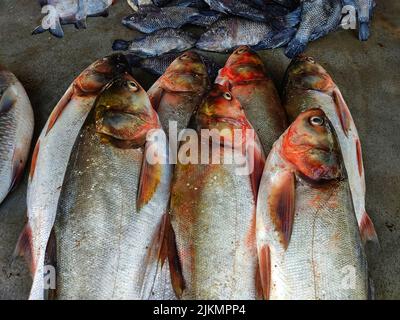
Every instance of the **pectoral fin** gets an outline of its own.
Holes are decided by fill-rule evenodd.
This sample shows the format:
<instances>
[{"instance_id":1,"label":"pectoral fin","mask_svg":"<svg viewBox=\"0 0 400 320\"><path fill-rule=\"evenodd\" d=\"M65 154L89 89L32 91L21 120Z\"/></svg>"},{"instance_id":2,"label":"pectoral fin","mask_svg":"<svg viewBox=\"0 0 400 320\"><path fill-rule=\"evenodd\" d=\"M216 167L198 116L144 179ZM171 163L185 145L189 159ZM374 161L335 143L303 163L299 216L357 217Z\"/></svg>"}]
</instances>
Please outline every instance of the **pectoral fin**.
<instances>
[{"instance_id":1,"label":"pectoral fin","mask_svg":"<svg viewBox=\"0 0 400 320\"><path fill-rule=\"evenodd\" d=\"M269 246L265 245L260 248L258 256L259 260L259 278L260 282L257 286L261 287L262 293L262 298L265 300L269 300L270 296L271 282L271 259L270 250Z\"/></svg>"},{"instance_id":2,"label":"pectoral fin","mask_svg":"<svg viewBox=\"0 0 400 320\"><path fill-rule=\"evenodd\" d=\"M8 113L12 108L15 105L16 99L15 95L11 92L11 88L9 88L2 94L4 95L0 95L0 115L3 114Z\"/></svg>"},{"instance_id":3,"label":"pectoral fin","mask_svg":"<svg viewBox=\"0 0 400 320\"><path fill-rule=\"evenodd\" d=\"M150 165L144 158L140 180L138 195L137 200L137 207L138 213L146 205L148 204L155 193L159 185L161 180L162 170L162 165L160 164Z\"/></svg>"},{"instance_id":4,"label":"pectoral fin","mask_svg":"<svg viewBox=\"0 0 400 320\"><path fill-rule=\"evenodd\" d=\"M270 188L270 193L268 200L269 213L274 224L276 230L280 236L280 240L284 248L287 249L291 237L295 211L295 177L293 173L289 171L283 171L273 178L273 182Z\"/></svg>"},{"instance_id":5,"label":"pectoral fin","mask_svg":"<svg viewBox=\"0 0 400 320\"><path fill-rule=\"evenodd\" d=\"M13 256L13 260L18 257L24 257L29 267L29 269L32 275L34 274L36 269L36 265L34 260L33 258L32 235L32 230L29 224L30 223L27 223L19 237L16 248L15 248Z\"/></svg>"}]
</instances>

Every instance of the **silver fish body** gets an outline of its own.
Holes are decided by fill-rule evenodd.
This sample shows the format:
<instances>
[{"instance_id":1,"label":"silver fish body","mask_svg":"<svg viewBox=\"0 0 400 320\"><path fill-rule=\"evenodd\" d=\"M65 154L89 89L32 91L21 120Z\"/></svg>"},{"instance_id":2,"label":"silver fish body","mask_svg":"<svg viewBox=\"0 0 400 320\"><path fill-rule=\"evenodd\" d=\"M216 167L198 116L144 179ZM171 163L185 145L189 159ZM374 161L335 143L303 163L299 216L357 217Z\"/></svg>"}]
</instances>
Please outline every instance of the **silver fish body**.
<instances>
[{"instance_id":1,"label":"silver fish body","mask_svg":"<svg viewBox=\"0 0 400 320\"><path fill-rule=\"evenodd\" d=\"M33 111L28 97L25 90L22 85L12 73L0 67L0 205L11 189L14 188L22 177L24 168L28 157L34 126L34 120Z\"/></svg>"},{"instance_id":2,"label":"silver fish body","mask_svg":"<svg viewBox=\"0 0 400 320\"><path fill-rule=\"evenodd\" d=\"M274 300L363 300L369 298L369 284L367 263L355 213L348 180L344 171L340 154L333 151L337 146L333 132L321 110L311 109L299 116L292 125L275 144L268 158L260 186L257 204L257 244L259 256L260 271L265 297ZM297 127L292 127L300 120L316 127L315 131L309 128L300 132ZM326 138L316 137L309 138L316 132L320 134L327 126L330 134Z\"/></svg>"},{"instance_id":3,"label":"silver fish body","mask_svg":"<svg viewBox=\"0 0 400 320\"><path fill-rule=\"evenodd\" d=\"M31 258L30 267L33 274L33 283L29 299L40 300L44 299L44 285L43 272L46 248L55 219L59 197L69 157L76 139L88 114L92 108L98 94L109 81L119 74L128 70L128 65L123 55L114 55L97 61L86 69L77 77L54 109L37 142L33 156L28 184L27 197L27 206L28 222L20 238L28 237L31 248L29 249Z\"/></svg>"},{"instance_id":4,"label":"silver fish body","mask_svg":"<svg viewBox=\"0 0 400 320\"><path fill-rule=\"evenodd\" d=\"M169 171L167 166L161 177L161 188L157 191L152 201L141 211L137 212L136 199L138 193L139 181L144 154L142 149L120 149L108 144L102 144L95 131L94 125L88 125L82 131L75 146L65 178L58 208L58 217L55 224L55 234L57 246L57 299L103 299L124 300L153 298L142 296L143 278L146 268L146 259L154 238L159 229L162 217L165 213L169 195ZM169 298L168 292L164 294L164 288L155 291L155 298L164 299Z\"/></svg>"}]
</instances>

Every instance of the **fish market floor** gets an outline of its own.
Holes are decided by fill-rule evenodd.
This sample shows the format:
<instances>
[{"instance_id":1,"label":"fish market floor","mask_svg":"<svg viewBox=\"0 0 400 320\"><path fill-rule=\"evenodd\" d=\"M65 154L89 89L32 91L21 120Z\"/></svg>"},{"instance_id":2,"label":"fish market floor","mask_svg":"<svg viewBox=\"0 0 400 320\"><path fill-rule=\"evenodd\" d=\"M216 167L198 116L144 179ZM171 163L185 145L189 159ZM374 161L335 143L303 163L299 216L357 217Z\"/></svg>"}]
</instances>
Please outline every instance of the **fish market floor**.
<instances>
[{"instance_id":1,"label":"fish market floor","mask_svg":"<svg viewBox=\"0 0 400 320\"><path fill-rule=\"evenodd\" d=\"M380 241L381 250L370 246L368 250L370 273L375 286L375 291L377 299L400 299L400 114L398 110L400 98L400 75L398 66L400 53L400 1L380 1L375 12L371 39L367 42L359 42L354 31L341 30L309 45L307 53L313 56L333 75L352 111L363 143L367 183L367 208L375 224ZM29 35L41 18L40 8L37 1L25 0L1 0L0 5L0 63L16 74L27 90L34 109L36 121L35 139L39 134L53 107L79 72L97 58L110 54L113 40L118 38L130 40L136 34L120 24L121 19L131 11L126 2L121 0L112 8L108 18L89 18L87 30L78 31L72 26L64 26L65 36L61 41L47 33L36 36ZM31 282L29 273L22 259L18 259L10 269L10 259L19 234L25 222L26 179L0 206L0 299L27 299ZM277 84L281 81L289 61L280 50L261 52L265 62ZM144 87L149 87L156 78L139 71L134 74ZM226 58L225 54L208 54L222 64Z\"/></svg>"}]
</instances>

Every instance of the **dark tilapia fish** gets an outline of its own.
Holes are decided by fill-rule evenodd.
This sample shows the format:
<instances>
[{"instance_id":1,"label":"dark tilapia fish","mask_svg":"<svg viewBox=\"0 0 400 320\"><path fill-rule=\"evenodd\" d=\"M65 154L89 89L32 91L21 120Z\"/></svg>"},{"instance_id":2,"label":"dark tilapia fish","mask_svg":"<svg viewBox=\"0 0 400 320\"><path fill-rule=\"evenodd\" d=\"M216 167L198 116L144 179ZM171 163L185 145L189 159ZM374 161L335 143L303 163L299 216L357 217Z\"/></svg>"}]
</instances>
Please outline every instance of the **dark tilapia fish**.
<instances>
[{"instance_id":1,"label":"dark tilapia fish","mask_svg":"<svg viewBox=\"0 0 400 320\"><path fill-rule=\"evenodd\" d=\"M116 0L40 0L39 2L43 9L47 8L47 14L43 19L41 25L36 28L31 34L39 34L48 30L53 35L60 38L64 36L64 32L61 25L68 24L74 24L77 29L87 28L86 17L103 16L108 16L108 9Z\"/></svg>"},{"instance_id":2,"label":"dark tilapia fish","mask_svg":"<svg viewBox=\"0 0 400 320\"><path fill-rule=\"evenodd\" d=\"M362 42L368 40L370 33L369 29L370 25L370 21L372 17L373 12L373 8L374 8L376 4L374 0L343 0L344 4L353 6L357 11L359 34L359 38Z\"/></svg>"},{"instance_id":3,"label":"dark tilapia fish","mask_svg":"<svg viewBox=\"0 0 400 320\"><path fill-rule=\"evenodd\" d=\"M284 45L290 41L295 31L293 27L286 28L280 31L276 31L270 24L257 21L253 21L245 19L233 17L228 17L218 21L205 33L204 33L196 44L196 47L201 50L219 52L228 52L242 45L247 45L256 49L265 49L276 48Z\"/></svg>"},{"instance_id":4,"label":"dark tilapia fish","mask_svg":"<svg viewBox=\"0 0 400 320\"><path fill-rule=\"evenodd\" d=\"M168 53L185 51L191 48L195 45L196 41L191 35L181 30L171 29L163 29L153 33L131 40L133 41L116 40L113 45L113 50L128 50L132 53L141 57L153 57L162 55Z\"/></svg>"},{"instance_id":5,"label":"dark tilapia fish","mask_svg":"<svg viewBox=\"0 0 400 320\"><path fill-rule=\"evenodd\" d=\"M128 0L127 2L134 11L138 11L144 9L154 6L161 7L167 6L172 7L176 6L185 7L191 7L200 9L204 9L208 7L208 5L202 0L146 0Z\"/></svg>"},{"instance_id":6,"label":"dark tilapia fish","mask_svg":"<svg viewBox=\"0 0 400 320\"><path fill-rule=\"evenodd\" d=\"M209 5L211 9L222 13L234 15L249 19L255 21L267 21L267 18L263 11L257 9L250 4L244 1L238 0L205 0Z\"/></svg>"},{"instance_id":7,"label":"dark tilapia fish","mask_svg":"<svg viewBox=\"0 0 400 320\"><path fill-rule=\"evenodd\" d=\"M309 42L320 38L334 30L339 26L342 14L342 5L341 0L304 0L301 5L301 21L297 32L294 38L289 43L285 52L288 57L292 58L303 52Z\"/></svg>"},{"instance_id":8,"label":"dark tilapia fish","mask_svg":"<svg viewBox=\"0 0 400 320\"><path fill-rule=\"evenodd\" d=\"M122 22L126 27L145 33L151 33L161 29L169 28L173 28L177 29L183 26L183 25L192 23L201 24L201 19L203 15L197 9L189 7L165 7L161 8L153 7L146 7L146 8L124 18ZM210 22L206 21L206 27Z\"/></svg>"},{"instance_id":9,"label":"dark tilapia fish","mask_svg":"<svg viewBox=\"0 0 400 320\"><path fill-rule=\"evenodd\" d=\"M153 57L142 59L136 56L130 56L130 61L132 66L141 68L157 76L163 75L167 69L180 55L179 53L170 53L157 57ZM216 63L214 60L203 55L198 54L202 59L206 66L210 81L214 81L218 74L218 72L222 66Z\"/></svg>"}]
</instances>

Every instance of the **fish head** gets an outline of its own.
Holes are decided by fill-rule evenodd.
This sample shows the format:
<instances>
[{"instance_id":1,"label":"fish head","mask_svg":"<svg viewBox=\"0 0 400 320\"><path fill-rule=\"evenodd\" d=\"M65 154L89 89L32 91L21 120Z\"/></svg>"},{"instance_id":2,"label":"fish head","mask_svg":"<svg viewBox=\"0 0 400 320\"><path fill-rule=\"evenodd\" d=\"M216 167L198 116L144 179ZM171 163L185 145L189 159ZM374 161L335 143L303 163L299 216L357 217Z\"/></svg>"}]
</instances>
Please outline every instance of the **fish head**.
<instances>
[{"instance_id":1,"label":"fish head","mask_svg":"<svg viewBox=\"0 0 400 320\"><path fill-rule=\"evenodd\" d=\"M244 111L239 101L232 94L227 87L215 84L213 88L199 109L196 115L196 122L198 132L202 129L215 130L219 131L220 137L224 139L224 143L233 145L235 130L243 130L252 129L252 128L247 119Z\"/></svg>"},{"instance_id":2,"label":"fish head","mask_svg":"<svg viewBox=\"0 0 400 320\"><path fill-rule=\"evenodd\" d=\"M144 145L149 131L160 128L158 117L152 106L147 93L133 77L126 73L115 79L108 84L99 96L95 104L95 113L96 131L101 137L103 142L109 142L120 148L137 148Z\"/></svg>"},{"instance_id":3,"label":"fish head","mask_svg":"<svg viewBox=\"0 0 400 320\"><path fill-rule=\"evenodd\" d=\"M78 90L80 95L85 95L96 94L115 77L129 70L129 64L126 58L123 54L115 54L98 60L91 65L75 80L74 85L77 90Z\"/></svg>"},{"instance_id":4,"label":"fish head","mask_svg":"<svg viewBox=\"0 0 400 320\"><path fill-rule=\"evenodd\" d=\"M303 55L301 55L294 59L293 59L290 65L287 70L285 78L285 88L288 89L295 88L293 89L314 90L324 92L331 92L335 86L335 85L331 77L326 70L311 57Z\"/></svg>"},{"instance_id":5,"label":"fish head","mask_svg":"<svg viewBox=\"0 0 400 320\"><path fill-rule=\"evenodd\" d=\"M311 109L300 114L285 133L283 137L281 149L281 156L292 164L299 175L310 181L319 182L336 179L341 176L341 158L338 144L334 132L330 123L324 112L320 109Z\"/></svg>"},{"instance_id":6,"label":"fish head","mask_svg":"<svg viewBox=\"0 0 400 320\"><path fill-rule=\"evenodd\" d=\"M201 91L199 90L208 86L208 74L206 65L200 55L193 51L189 51L184 53L173 61L166 71L161 80L163 88L175 92L188 92Z\"/></svg>"},{"instance_id":7,"label":"fish head","mask_svg":"<svg viewBox=\"0 0 400 320\"><path fill-rule=\"evenodd\" d=\"M234 51L227 61L224 68L220 70L218 77L216 82L222 85L226 84L227 82L232 83L238 83L247 81L260 80L268 79L267 78L265 70L264 65L259 55L248 46L241 46Z\"/></svg>"}]
</instances>

